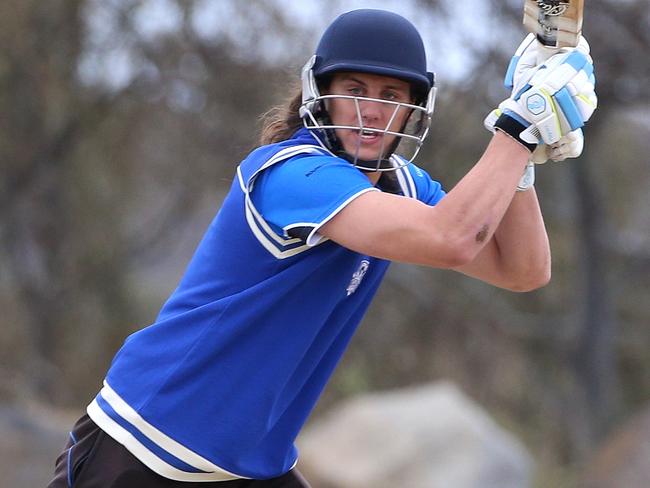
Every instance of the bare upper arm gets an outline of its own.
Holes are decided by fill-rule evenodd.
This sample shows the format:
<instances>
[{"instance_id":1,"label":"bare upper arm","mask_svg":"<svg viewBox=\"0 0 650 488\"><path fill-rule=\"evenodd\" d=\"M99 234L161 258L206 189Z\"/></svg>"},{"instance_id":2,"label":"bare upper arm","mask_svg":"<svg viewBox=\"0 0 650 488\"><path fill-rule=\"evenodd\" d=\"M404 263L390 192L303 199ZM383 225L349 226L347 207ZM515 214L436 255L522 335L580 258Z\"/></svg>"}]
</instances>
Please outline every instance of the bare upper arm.
<instances>
[{"instance_id":1,"label":"bare upper arm","mask_svg":"<svg viewBox=\"0 0 650 488\"><path fill-rule=\"evenodd\" d=\"M379 257L435 267L461 269L465 272L483 275L487 264L474 265L468 268L467 264L473 262L485 247L492 242L494 234L512 203L515 186L528 159L529 152L515 141L498 132L493 138L478 162L441 201L434 206L428 206L416 200L380 192L369 192L356 198L319 230L321 234L344 246L356 251ZM509 230L505 239L511 249L517 246L521 218L508 226ZM495 259L495 248L489 248L481 257L490 261L489 265L501 266L504 261ZM521 255L521 252L508 252L513 255ZM539 231L539 224L534 224L535 228Z\"/></svg>"},{"instance_id":2,"label":"bare upper arm","mask_svg":"<svg viewBox=\"0 0 650 488\"><path fill-rule=\"evenodd\" d=\"M329 221L320 228L319 233L343 246L361 253L392 260L445 268L459 265L459 254L450 240L436 207L429 206L417 200L381 192L368 192L357 197Z\"/></svg>"}]
</instances>

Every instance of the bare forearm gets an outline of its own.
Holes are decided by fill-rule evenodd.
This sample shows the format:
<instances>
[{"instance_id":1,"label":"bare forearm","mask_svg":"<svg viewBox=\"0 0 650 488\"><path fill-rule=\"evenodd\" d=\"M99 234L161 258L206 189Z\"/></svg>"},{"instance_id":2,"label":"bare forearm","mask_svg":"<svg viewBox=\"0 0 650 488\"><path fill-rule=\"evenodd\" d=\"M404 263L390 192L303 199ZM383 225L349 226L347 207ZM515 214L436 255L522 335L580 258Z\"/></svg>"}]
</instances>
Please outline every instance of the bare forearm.
<instances>
[{"instance_id":1,"label":"bare forearm","mask_svg":"<svg viewBox=\"0 0 650 488\"><path fill-rule=\"evenodd\" d=\"M499 248L500 264L505 274L522 289L534 289L547 283L550 278L551 262L551 256L548 238L538 200L534 188L530 190L516 194L494 236L496 244Z\"/></svg>"},{"instance_id":2,"label":"bare forearm","mask_svg":"<svg viewBox=\"0 0 650 488\"><path fill-rule=\"evenodd\" d=\"M494 234L512 201L517 183L523 172L530 153L522 146L505 135L497 133L481 158L464 178L435 206L429 206L415 200L379 192L369 192L353 200L340 213L321 228L321 234L342 245L357 252L392 260L443 268L456 268L474 261L488 243L492 243Z\"/></svg>"},{"instance_id":3,"label":"bare forearm","mask_svg":"<svg viewBox=\"0 0 650 488\"><path fill-rule=\"evenodd\" d=\"M496 286L514 291L530 291L545 285L550 280L550 252L548 240L541 212L534 189L515 195L492 239L481 251L472 262L455 269L458 271Z\"/></svg>"},{"instance_id":4,"label":"bare forearm","mask_svg":"<svg viewBox=\"0 0 650 488\"><path fill-rule=\"evenodd\" d=\"M466 176L462 179L436 207L437 213L441 214L448 225L438 224L454 233L457 241L471 252L477 254L481 249L493 236L510 206L517 183L522 174L529 156L528 151L501 133L497 133L479 161Z\"/></svg>"}]
</instances>

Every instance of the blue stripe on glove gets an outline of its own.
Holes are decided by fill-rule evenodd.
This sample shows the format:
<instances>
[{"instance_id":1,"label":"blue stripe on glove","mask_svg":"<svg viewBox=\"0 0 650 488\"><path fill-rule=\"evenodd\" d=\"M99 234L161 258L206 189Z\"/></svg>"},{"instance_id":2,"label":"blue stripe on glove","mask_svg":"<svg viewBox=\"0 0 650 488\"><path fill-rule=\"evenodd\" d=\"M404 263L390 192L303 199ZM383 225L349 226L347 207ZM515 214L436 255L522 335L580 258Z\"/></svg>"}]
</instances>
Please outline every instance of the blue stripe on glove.
<instances>
[{"instance_id":1,"label":"blue stripe on glove","mask_svg":"<svg viewBox=\"0 0 650 488\"><path fill-rule=\"evenodd\" d=\"M511 90L511 97L503 102L486 119L490 130L501 129L532 150L540 142L554 146L560 140L582 127L597 108L598 101L594 87L596 82L593 63L587 41L582 37L578 46L573 49L550 50L541 46L533 34L529 34L511 58L504 80L504 85Z\"/></svg>"},{"instance_id":2,"label":"blue stripe on glove","mask_svg":"<svg viewBox=\"0 0 650 488\"><path fill-rule=\"evenodd\" d=\"M577 129L583 127L584 123L582 115L575 104L569 91L566 87L564 87L556 93L553 97L555 101L560 107L561 111L567 119L572 131Z\"/></svg>"},{"instance_id":3,"label":"blue stripe on glove","mask_svg":"<svg viewBox=\"0 0 650 488\"><path fill-rule=\"evenodd\" d=\"M505 109L504 111L503 109L503 114L507 115L512 118L514 119L526 128L527 128L532 124L517 113L511 110L507 109Z\"/></svg>"},{"instance_id":4,"label":"blue stripe on glove","mask_svg":"<svg viewBox=\"0 0 650 488\"><path fill-rule=\"evenodd\" d=\"M512 57L507 70L504 81L504 84L507 89L512 90L514 83L514 78L515 72L521 56L516 55Z\"/></svg>"},{"instance_id":5,"label":"blue stripe on glove","mask_svg":"<svg viewBox=\"0 0 650 488\"><path fill-rule=\"evenodd\" d=\"M532 86L533 85L527 84L519 91L519 92L512 97L514 100L518 100L521 98L522 94L529 90Z\"/></svg>"},{"instance_id":6,"label":"blue stripe on glove","mask_svg":"<svg viewBox=\"0 0 650 488\"><path fill-rule=\"evenodd\" d=\"M587 65L591 66L593 73L593 67L585 54L577 50L573 50L565 59L562 64L568 64L573 67L576 71L580 71L582 69Z\"/></svg>"}]
</instances>

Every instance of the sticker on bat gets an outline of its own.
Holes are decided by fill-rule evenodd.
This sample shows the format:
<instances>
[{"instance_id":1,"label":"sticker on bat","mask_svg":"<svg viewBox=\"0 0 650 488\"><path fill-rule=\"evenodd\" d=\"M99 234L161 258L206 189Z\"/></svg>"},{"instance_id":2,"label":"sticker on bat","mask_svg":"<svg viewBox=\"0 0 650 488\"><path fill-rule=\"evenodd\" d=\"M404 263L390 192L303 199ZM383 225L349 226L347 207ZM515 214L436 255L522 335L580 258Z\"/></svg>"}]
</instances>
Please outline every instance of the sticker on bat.
<instances>
[{"instance_id":1,"label":"sticker on bat","mask_svg":"<svg viewBox=\"0 0 650 488\"><path fill-rule=\"evenodd\" d=\"M537 0L537 3L543 15L550 16L561 16L565 14L567 10L570 5L570 1L554 0Z\"/></svg>"}]
</instances>

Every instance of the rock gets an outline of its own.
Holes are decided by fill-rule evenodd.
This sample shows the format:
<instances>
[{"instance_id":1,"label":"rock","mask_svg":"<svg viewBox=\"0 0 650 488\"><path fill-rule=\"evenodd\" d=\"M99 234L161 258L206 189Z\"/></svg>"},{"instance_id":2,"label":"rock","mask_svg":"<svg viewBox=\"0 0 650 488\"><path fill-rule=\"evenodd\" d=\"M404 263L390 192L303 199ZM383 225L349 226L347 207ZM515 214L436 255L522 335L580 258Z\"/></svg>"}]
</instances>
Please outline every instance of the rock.
<instances>
[{"instance_id":1,"label":"rock","mask_svg":"<svg viewBox=\"0 0 650 488\"><path fill-rule=\"evenodd\" d=\"M650 406L642 412L631 419L620 429L612 434L597 451L593 458L586 468L579 484L581 488L650 488L650 416Z\"/></svg>"},{"instance_id":2,"label":"rock","mask_svg":"<svg viewBox=\"0 0 650 488\"><path fill-rule=\"evenodd\" d=\"M300 458L298 467L316 488L396 488L524 488L530 485L532 461L522 444L498 426L487 414L452 385L446 382L397 391L368 394L357 397L332 410L326 417L309 426L299 438Z\"/></svg>"}]
</instances>

